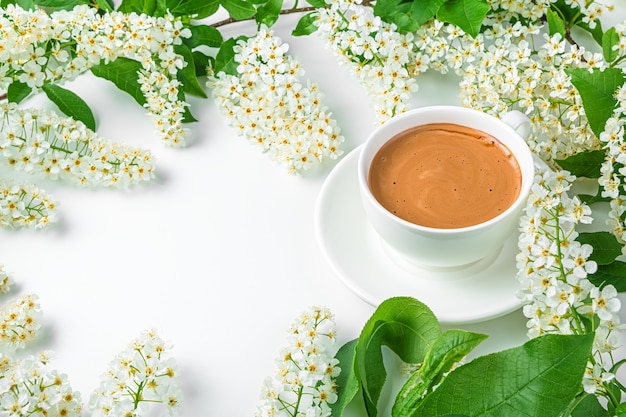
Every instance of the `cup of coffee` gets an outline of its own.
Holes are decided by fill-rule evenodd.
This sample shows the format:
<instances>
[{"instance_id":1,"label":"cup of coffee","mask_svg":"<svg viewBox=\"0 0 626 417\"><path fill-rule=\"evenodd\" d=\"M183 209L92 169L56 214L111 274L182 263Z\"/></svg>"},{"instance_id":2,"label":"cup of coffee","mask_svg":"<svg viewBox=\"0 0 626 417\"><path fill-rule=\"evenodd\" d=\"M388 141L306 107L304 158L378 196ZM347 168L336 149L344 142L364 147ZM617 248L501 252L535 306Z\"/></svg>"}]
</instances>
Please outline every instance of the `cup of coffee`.
<instances>
[{"instance_id":1,"label":"cup of coffee","mask_svg":"<svg viewBox=\"0 0 626 417\"><path fill-rule=\"evenodd\" d=\"M358 178L361 197L367 218L388 249L403 259L419 266L430 267L465 267L498 252L506 240L516 233L519 219L533 181L534 165L532 154L524 139L530 131L530 120L523 114L514 110L501 119L476 110L453 106L434 106L415 109L396 116L374 130L362 147L358 162Z\"/></svg>"}]
</instances>

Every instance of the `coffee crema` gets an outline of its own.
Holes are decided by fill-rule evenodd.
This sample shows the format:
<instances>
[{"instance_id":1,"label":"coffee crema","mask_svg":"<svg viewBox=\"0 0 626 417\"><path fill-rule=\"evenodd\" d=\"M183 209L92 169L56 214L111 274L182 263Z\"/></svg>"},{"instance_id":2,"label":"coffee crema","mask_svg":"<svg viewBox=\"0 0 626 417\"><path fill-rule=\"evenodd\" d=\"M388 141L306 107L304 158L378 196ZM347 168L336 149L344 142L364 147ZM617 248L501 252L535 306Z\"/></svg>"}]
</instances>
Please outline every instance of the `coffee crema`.
<instances>
[{"instance_id":1,"label":"coffee crema","mask_svg":"<svg viewBox=\"0 0 626 417\"><path fill-rule=\"evenodd\" d=\"M380 149L372 160L368 180L371 191L380 204L396 216L415 224L435 228L458 228L472 226L494 218L511 206L521 191L521 171L517 160L508 148L494 137L479 130L449 123L433 123L412 128L395 136Z\"/></svg>"}]
</instances>

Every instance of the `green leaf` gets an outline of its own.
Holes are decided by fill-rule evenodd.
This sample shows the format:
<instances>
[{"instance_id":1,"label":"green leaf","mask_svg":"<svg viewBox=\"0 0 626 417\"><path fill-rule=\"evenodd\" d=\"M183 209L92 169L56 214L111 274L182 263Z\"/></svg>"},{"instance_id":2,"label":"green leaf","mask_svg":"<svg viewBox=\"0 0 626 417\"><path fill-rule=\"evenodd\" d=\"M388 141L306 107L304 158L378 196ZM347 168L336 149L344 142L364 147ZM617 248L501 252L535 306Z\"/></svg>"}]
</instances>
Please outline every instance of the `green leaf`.
<instances>
[{"instance_id":1,"label":"green leaf","mask_svg":"<svg viewBox=\"0 0 626 417\"><path fill-rule=\"evenodd\" d=\"M114 9L114 5L113 0L94 0L95 2L96 7L103 11L108 12L112 12Z\"/></svg>"},{"instance_id":2,"label":"green leaf","mask_svg":"<svg viewBox=\"0 0 626 417\"><path fill-rule=\"evenodd\" d=\"M237 40L233 38L231 38L222 43L222 44L217 54L216 53L214 72L218 74L223 71L227 74L234 75L238 75L237 71L238 63L234 60L235 56L233 48L236 44Z\"/></svg>"},{"instance_id":3,"label":"green leaf","mask_svg":"<svg viewBox=\"0 0 626 417\"><path fill-rule=\"evenodd\" d=\"M143 106L147 102L141 90L141 87L138 81L138 71L142 69L141 63L131 59L123 58L119 58L107 64L100 64L91 68L91 72L96 76L111 81L121 90L127 93L134 98L137 103Z\"/></svg>"},{"instance_id":4,"label":"green leaf","mask_svg":"<svg viewBox=\"0 0 626 417\"><path fill-rule=\"evenodd\" d=\"M268 0L265 4L261 6L257 9L255 18L257 23L262 24L269 28L278 20L283 4L283 0Z\"/></svg>"},{"instance_id":5,"label":"green leaf","mask_svg":"<svg viewBox=\"0 0 626 417\"><path fill-rule=\"evenodd\" d=\"M340 417L343 413L347 405L349 404L359 391L360 387L354 368L355 364L355 348L359 339L355 339L342 346L336 354L335 357L339 362L337 366L342 370L339 375L335 380L337 391L337 400L334 404L329 404L332 417Z\"/></svg>"},{"instance_id":6,"label":"green leaf","mask_svg":"<svg viewBox=\"0 0 626 417\"><path fill-rule=\"evenodd\" d=\"M533 339L518 347L477 358L451 372L443 381L440 386L424 398L410 416L430 417L459 413L484 417L507 417L532 415L546 417L557 417L582 389L581 383L591 351L594 337L593 332L580 336L546 335Z\"/></svg>"},{"instance_id":7,"label":"green leaf","mask_svg":"<svg viewBox=\"0 0 626 417\"><path fill-rule=\"evenodd\" d=\"M402 0L378 0L375 4L373 9L375 15L379 17L384 21L392 24L394 20L394 16L402 10L400 4Z\"/></svg>"},{"instance_id":8,"label":"green leaf","mask_svg":"<svg viewBox=\"0 0 626 417\"><path fill-rule=\"evenodd\" d=\"M426 305L410 297L394 297L382 302L365 325L360 335L356 348L355 370L362 386L366 408L369 416L375 417L377 413L377 405L386 377L386 373L383 362L381 347L386 345L404 361L410 363L421 363L430 349L441 333L441 329L435 316Z\"/></svg>"},{"instance_id":9,"label":"green leaf","mask_svg":"<svg viewBox=\"0 0 626 417\"><path fill-rule=\"evenodd\" d=\"M446 373L450 371L455 364L461 360L479 344L488 337L487 335L468 332L461 330L448 330L437 339L428 353L420 370L414 373L403 386L396 398L392 411L392 416L401 417L410 414L413 409L417 407L424 394L440 383Z\"/></svg>"},{"instance_id":10,"label":"green leaf","mask_svg":"<svg viewBox=\"0 0 626 417\"><path fill-rule=\"evenodd\" d=\"M318 8L325 7L326 5L326 4L325 0L307 0L308 3L312 6Z\"/></svg>"},{"instance_id":11,"label":"green leaf","mask_svg":"<svg viewBox=\"0 0 626 417\"><path fill-rule=\"evenodd\" d=\"M194 63L196 76L198 77L207 75L207 69L213 65L212 58L199 51L194 51L192 52Z\"/></svg>"},{"instance_id":12,"label":"green leaf","mask_svg":"<svg viewBox=\"0 0 626 417\"><path fill-rule=\"evenodd\" d=\"M602 288L605 286L610 284L614 286L618 292L626 292L626 263L621 261L616 261L607 265L598 265L598 269L594 274L588 275L588 279L596 286Z\"/></svg>"},{"instance_id":13,"label":"green leaf","mask_svg":"<svg viewBox=\"0 0 626 417\"><path fill-rule=\"evenodd\" d=\"M36 5L47 9L47 12L58 10L70 10L79 5L86 4L93 4L88 0L35 0L34 2Z\"/></svg>"},{"instance_id":14,"label":"green leaf","mask_svg":"<svg viewBox=\"0 0 626 417\"><path fill-rule=\"evenodd\" d=\"M182 123L188 123L197 122L197 120L193 115L190 110L190 108L188 105L184 107ZM183 90L179 88L177 99L182 102L186 102L185 94Z\"/></svg>"},{"instance_id":15,"label":"green leaf","mask_svg":"<svg viewBox=\"0 0 626 417\"><path fill-rule=\"evenodd\" d=\"M78 95L71 91L54 84L44 84L42 88L45 93L52 102L56 104L61 111L68 116L85 124L86 127L93 131L96 131L96 124L94 116L90 108L86 102L81 99Z\"/></svg>"},{"instance_id":16,"label":"green leaf","mask_svg":"<svg viewBox=\"0 0 626 417\"><path fill-rule=\"evenodd\" d=\"M569 4L563 0L556 0L550 4L550 10L559 15L565 23L567 27L571 23L576 23L572 21L579 15L578 11L578 7L574 8L571 4Z\"/></svg>"},{"instance_id":17,"label":"green leaf","mask_svg":"<svg viewBox=\"0 0 626 417\"><path fill-rule=\"evenodd\" d=\"M578 177L591 178L598 178L601 176L600 169L601 164L604 162L606 154L604 150L596 150L592 151L585 151L571 156L565 159L559 160L556 161L562 169L570 171L573 174Z\"/></svg>"},{"instance_id":18,"label":"green leaf","mask_svg":"<svg viewBox=\"0 0 626 417\"><path fill-rule=\"evenodd\" d=\"M165 9L166 9L165 0L123 0L119 7L118 6L118 11L125 13L129 13L133 12L140 13L144 13L150 16L155 16L159 17L164 15Z\"/></svg>"},{"instance_id":19,"label":"green leaf","mask_svg":"<svg viewBox=\"0 0 626 417\"><path fill-rule=\"evenodd\" d=\"M302 16L299 20L296 26L292 32L292 36L305 36L315 32L319 28L315 24L317 12L311 12Z\"/></svg>"},{"instance_id":20,"label":"green leaf","mask_svg":"<svg viewBox=\"0 0 626 417\"><path fill-rule=\"evenodd\" d=\"M604 129L607 120L612 116L617 103L614 93L624 82L624 75L621 69L615 68L608 68L604 70L595 70L591 72L587 69L581 68L566 68L565 71L571 78L573 84L577 89L582 99L584 109L588 119L590 127L598 138Z\"/></svg>"},{"instance_id":21,"label":"green leaf","mask_svg":"<svg viewBox=\"0 0 626 417\"><path fill-rule=\"evenodd\" d=\"M602 49L605 60L609 63L615 60L618 55L618 51L613 49L619 42L619 36L616 31L615 27L610 27L602 36Z\"/></svg>"},{"instance_id":22,"label":"green leaf","mask_svg":"<svg viewBox=\"0 0 626 417\"><path fill-rule=\"evenodd\" d=\"M35 2L32 0L0 0L0 7L5 7L11 4L13 4L17 5L21 7L25 10L31 10L35 9Z\"/></svg>"},{"instance_id":23,"label":"green leaf","mask_svg":"<svg viewBox=\"0 0 626 417\"><path fill-rule=\"evenodd\" d=\"M228 12L231 17L236 20L243 20L251 18L255 15L256 11L255 7L247 0L219 0L219 2Z\"/></svg>"},{"instance_id":24,"label":"green leaf","mask_svg":"<svg viewBox=\"0 0 626 417\"><path fill-rule=\"evenodd\" d=\"M18 104L28 97L32 92L32 88L25 83L18 81L14 81L8 86L7 93L7 97L10 102Z\"/></svg>"},{"instance_id":25,"label":"green leaf","mask_svg":"<svg viewBox=\"0 0 626 417\"><path fill-rule=\"evenodd\" d=\"M413 1L410 11L411 17L415 20L419 27L434 17L441 6L446 0L431 0L429 1Z\"/></svg>"},{"instance_id":26,"label":"green leaf","mask_svg":"<svg viewBox=\"0 0 626 417\"><path fill-rule=\"evenodd\" d=\"M595 195L579 194L578 195L581 201L588 205L590 205L595 204L595 203L604 201L607 202L611 201L611 197L602 197L602 192L603 192L602 188L598 187Z\"/></svg>"},{"instance_id":27,"label":"green leaf","mask_svg":"<svg viewBox=\"0 0 626 417\"><path fill-rule=\"evenodd\" d=\"M182 83L182 88L184 92L198 97L207 98L206 94L200 85L196 76L196 70L193 56L189 48L184 43L174 46L175 52L183 57L184 61L187 63L183 68L178 71L177 76L178 80Z\"/></svg>"},{"instance_id":28,"label":"green leaf","mask_svg":"<svg viewBox=\"0 0 626 417\"><path fill-rule=\"evenodd\" d=\"M118 11L123 13L140 12L144 10L145 0L123 0L120 4L117 9Z\"/></svg>"},{"instance_id":29,"label":"green leaf","mask_svg":"<svg viewBox=\"0 0 626 417\"><path fill-rule=\"evenodd\" d=\"M174 16L194 16L194 18L200 20L215 14L219 10L220 0L166 0L167 7Z\"/></svg>"},{"instance_id":30,"label":"green leaf","mask_svg":"<svg viewBox=\"0 0 626 417\"><path fill-rule=\"evenodd\" d=\"M402 33L410 32L414 32L418 30L420 26L409 14L402 13L398 13L394 16L393 21L397 25L397 30Z\"/></svg>"},{"instance_id":31,"label":"green leaf","mask_svg":"<svg viewBox=\"0 0 626 417\"><path fill-rule=\"evenodd\" d=\"M598 400L597 396L591 395L586 395L580 403L576 407L572 412L571 417L609 417L608 411L604 409Z\"/></svg>"},{"instance_id":32,"label":"green leaf","mask_svg":"<svg viewBox=\"0 0 626 417\"><path fill-rule=\"evenodd\" d=\"M559 14L551 9L549 9L546 14L549 30L550 37L551 36L557 33L565 37L566 32L565 23Z\"/></svg>"},{"instance_id":33,"label":"green leaf","mask_svg":"<svg viewBox=\"0 0 626 417\"><path fill-rule=\"evenodd\" d=\"M550 9L559 15L564 22L565 26L570 28L577 26L583 29L592 35L593 39L600 45L602 44L602 37L603 33L601 25L599 21L597 21L595 26L592 30L587 23L582 22L583 15L580 11L579 7L571 2L567 2L563 0L557 0L550 4Z\"/></svg>"},{"instance_id":34,"label":"green leaf","mask_svg":"<svg viewBox=\"0 0 626 417\"><path fill-rule=\"evenodd\" d=\"M483 21L490 9L488 1L484 0L447 0L439 9L437 13L437 18L442 21L454 24L458 26L464 31L470 35L475 37L480 31Z\"/></svg>"},{"instance_id":35,"label":"green leaf","mask_svg":"<svg viewBox=\"0 0 626 417\"><path fill-rule=\"evenodd\" d=\"M398 32L411 32L419 29L420 25L412 16L412 10L411 12L412 3L408 3L403 0L378 0L374 6L374 13L386 22L396 24Z\"/></svg>"},{"instance_id":36,"label":"green leaf","mask_svg":"<svg viewBox=\"0 0 626 417\"><path fill-rule=\"evenodd\" d=\"M190 25L188 28L192 34L190 38L183 38L183 42L191 49L204 45L210 47L219 48L223 41L221 33L214 27L206 25Z\"/></svg>"},{"instance_id":37,"label":"green leaf","mask_svg":"<svg viewBox=\"0 0 626 417\"><path fill-rule=\"evenodd\" d=\"M593 247L593 251L589 259L594 261L599 265L607 265L613 263L617 257L621 255L623 246L612 233L602 231L600 232L588 232L580 233L576 240L583 244L589 244Z\"/></svg>"},{"instance_id":38,"label":"green leaf","mask_svg":"<svg viewBox=\"0 0 626 417\"><path fill-rule=\"evenodd\" d=\"M597 45L602 45L602 39L603 35L602 22L596 18L594 28L591 28L588 23L583 22L579 20L576 25L582 28L592 35L592 38L599 44Z\"/></svg>"}]
</instances>

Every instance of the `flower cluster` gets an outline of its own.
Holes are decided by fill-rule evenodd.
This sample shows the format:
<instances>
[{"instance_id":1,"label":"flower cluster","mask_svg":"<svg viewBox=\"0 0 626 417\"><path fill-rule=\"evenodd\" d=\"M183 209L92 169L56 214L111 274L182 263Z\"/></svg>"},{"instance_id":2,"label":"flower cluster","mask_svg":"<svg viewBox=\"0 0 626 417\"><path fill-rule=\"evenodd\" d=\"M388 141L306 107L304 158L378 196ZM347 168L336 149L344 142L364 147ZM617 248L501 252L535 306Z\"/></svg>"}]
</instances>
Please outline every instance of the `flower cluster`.
<instances>
[{"instance_id":1,"label":"flower cluster","mask_svg":"<svg viewBox=\"0 0 626 417\"><path fill-rule=\"evenodd\" d=\"M11 180L5 179L0 179L0 227L17 228L25 227L38 228L42 228L55 221L56 211L56 204L50 197L38 188L29 184L19 184Z\"/></svg>"},{"instance_id":2,"label":"flower cluster","mask_svg":"<svg viewBox=\"0 0 626 417\"><path fill-rule=\"evenodd\" d=\"M621 103L615 115L608 120L604 130L600 136L600 140L603 142L606 153L605 160L601 166L601 175L598 179L598 183L602 189L601 194L602 197L607 197L611 199L610 205L609 216L607 222L612 232L622 243L626 242L626 224L624 218L624 214L626 211L626 142L624 138L624 126L626 123L625 115L626 107L622 107L626 104L626 89L621 88L618 94L619 99Z\"/></svg>"},{"instance_id":3,"label":"flower cluster","mask_svg":"<svg viewBox=\"0 0 626 417\"><path fill-rule=\"evenodd\" d=\"M543 31L544 25L540 23L523 25L519 22L500 21L493 16L486 21L487 30L473 38L455 26L434 20L423 26L415 35L415 45L427 58L429 68L445 73L452 71L460 77L460 99L463 106L478 109L499 117L513 109L525 112L534 124L528 142L533 152L552 165L554 159L563 159L584 150L599 149L600 143L589 127L580 96L565 71L567 67L588 68L603 68L607 66L600 54L594 54L579 46L570 44L558 34L550 36ZM506 12L533 16L541 12L541 6L539 9L513 8ZM539 8L539 3L526 2Z\"/></svg>"},{"instance_id":4,"label":"flower cluster","mask_svg":"<svg viewBox=\"0 0 626 417\"><path fill-rule=\"evenodd\" d=\"M606 152L605 160L601 167L601 175L598 181L602 189L601 196L611 199L608 223L614 234L622 243L626 243L626 221L625 217L626 207L626 141L624 137L624 127L626 123L626 86L622 86L615 94L618 104L612 116L608 119L600 138ZM615 27L619 40L614 48L617 53L616 61L623 61L626 57L626 24L622 24Z\"/></svg>"},{"instance_id":5,"label":"flower cluster","mask_svg":"<svg viewBox=\"0 0 626 417\"><path fill-rule=\"evenodd\" d=\"M53 112L34 109L27 110L19 109L11 104L0 105L0 160L17 170L49 179L61 179L78 184L122 187L135 184L152 179L154 175L154 165L152 155L148 151L109 141L100 137L82 123L66 117L60 117Z\"/></svg>"},{"instance_id":6,"label":"flower cluster","mask_svg":"<svg viewBox=\"0 0 626 417\"><path fill-rule=\"evenodd\" d=\"M519 296L524 303L523 312L528 319L529 337L535 337L546 333L577 334L595 332L594 351L590 361L589 370L583 381L585 391L599 395L607 394L604 385L615 376L606 371L605 361L617 347L616 330L623 328L618 315L621 305L614 287L610 284L598 289L587 277L597 271L597 263L589 259L593 250L592 245L578 243L576 225L591 222L591 209L576 197L571 198L566 194L575 178L566 171L554 172L546 168L537 175L523 216L520 221L519 253L517 257L518 277L520 284Z\"/></svg>"},{"instance_id":7,"label":"flower cluster","mask_svg":"<svg viewBox=\"0 0 626 417\"><path fill-rule=\"evenodd\" d=\"M538 34L538 27L531 30L519 28L508 33L506 27L494 26L484 37L499 41L474 55L474 61L462 68L461 101L465 106L477 108L499 116L515 108L527 114L533 122L533 130L528 144L534 152L548 162L557 159L563 159L584 150L598 149L601 145L590 128L583 108L581 98L564 69L569 67L580 68L602 68L606 67L601 54L593 54L575 45L570 45L558 34L551 36L543 34L543 41L533 50L531 36Z\"/></svg>"},{"instance_id":8,"label":"flower cluster","mask_svg":"<svg viewBox=\"0 0 626 417\"><path fill-rule=\"evenodd\" d=\"M138 416L140 407L144 408L152 404L163 404L171 416L179 409L182 395L177 367L175 361L169 354L168 347L155 331L145 331L111 362L109 370L103 375L99 386L91 396L89 405L94 417L121 416Z\"/></svg>"},{"instance_id":9,"label":"flower cluster","mask_svg":"<svg viewBox=\"0 0 626 417\"><path fill-rule=\"evenodd\" d=\"M255 37L239 41L235 49L235 60L238 66L236 76L222 72L210 75L207 84L229 124L248 140L269 154L270 158L286 168L291 173L304 171L328 157L334 159L342 154L340 146L344 140L335 121L326 107L322 103L322 96L316 84L308 83L305 87L300 80L304 72L297 61L287 54L288 46L266 29L261 29Z\"/></svg>"},{"instance_id":10,"label":"flower cluster","mask_svg":"<svg viewBox=\"0 0 626 417\"><path fill-rule=\"evenodd\" d=\"M331 416L329 405L337 400L336 388L334 380L339 374L338 361L334 358L331 349L335 341L335 323L331 311L322 307L313 307L300 315L294 322L288 332L288 344L282 351L276 361L278 368L275 375L266 379L261 394L261 402L256 413L256 417L293 417L305 415L309 417Z\"/></svg>"},{"instance_id":11,"label":"flower cluster","mask_svg":"<svg viewBox=\"0 0 626 417\"><path fill-rule=\"evenodd\" d=\"M143 71L139 80L146 99L146 107L154 120L160 138L168 145L179 146L183 144L186 131L181 125L187 103L178 100L178 86L175 75L184 65L184 61L174 50L174 46L181 43L181 37L189 36L189 31L182 28L182 22L169 15L157 18L142 14L113 12L100 14L96 8L83 5L70 10L57 11L50 15L39 9L28 11L11 4L0 10L0 91L7 91L11 83L18 83L36 92L46 83L62 83L73 79L102 62L106 64L119 58L131 59L140 63ZM150 84L155 77L163 80L158 84Z\"/></svg>"},{"instance_id":12,"label":"flower cluster","mask_svg":"<svg viewBox=\"0 0 626 417\"><path fill-rule=\"evenodd\" d=\"M26 344L35 339L37 331L41 325L42 313L39 304L37 295L32 294L28 294L22 297L17 298L0 307L0 347L13 351L25 348Z\"/></svg>"},{"instance_id":13,"label":"flower cluster","mask_svg":"<svg viewBox=\"0 0 626 417\"><path fill-rule=\"evenodd\" d=\"M369 7L361 6L361 0L332 0L328 8L319 9L315 23L318 28L316 32L334 53L340 64L347 66L352 74L361 84L372 99L372 105L376 113L377 120L381 123L391 117L407 110L411 98L417 87L414 75L427 69L428 56L415 50L412 33L402 34L397 31L395 25L384 22Z\"/></svg>"},{"instance_id":14,"label":"flower cluster","mask_svg":"<svg viewBox=\"0 0 626 417\"><path fill-rule=\"evenodd\" d=\"M4 266L0 264L0 293L4 293L5 294L9 292L10 291L13 284L13 280L11 276L11 275L8 274L4 268Z\"/></svg>"},{"instance_id":15,"label":"flower cluster","mask_svg":"<svg viewBox=\"0 0 626 417\"><path fill-rule=\"evenodd\" d=\"M329 7L318 11L317 33L332 48L341 64L347 64L356 79L360 81L373 101L373 105L380 122L407 109L413 92L417 90L416 76L431 69L444 73L452 72L461 77L460 98L463 105L500 116L514 108L527 113L534 123L529 143L533 151L549 162L575 154L582 150L599 149L600 143L589 128L580 97L563 68L569 67L604 68L606 64L600 54L593 54L576 45L569 45L560 35L544 36L544 42L536 43L545 25L542 21L552 1L492 1L492 10L483 23L486 30L475 37L465 34L459 27L432 19L414 33L398 33L395 26L381 21L369 7L362 6L360 0L333 0ZM571 5L580 9L584 21L590 24L607 8L597 3L571 1Z\"/></svg>"},{"instance_id":16,"label":"flower cluster","mask_svg":"<svg viewBox=\"0 0 626 417\"><path fill-rule=\"evenodd\" d=\"M496 12L491 14L485 23L488 25L495 22L515 22L520 20L520 18L530 22L535 22L544 17L551 4L556 0L535 0L531 2L523 0L490 0L491 10Z\"/></svg>"},{"instance_id":17,"label":"flower cluster","mask_svg":"<svg viewBox=\"0 0 626 417\"><path fill-rule=\"evenodd\" d=\"M43 353L37 357L31 356L17 360L13 360L9 357L0 355L0 415L10 417L29 417L33 416L42 417L48 416L61 417L78 417L82 415L81 397L79 393L72 390L66 375L50 369L48 365L49 357L48 353Z\"/></svg>"}]
</instances>

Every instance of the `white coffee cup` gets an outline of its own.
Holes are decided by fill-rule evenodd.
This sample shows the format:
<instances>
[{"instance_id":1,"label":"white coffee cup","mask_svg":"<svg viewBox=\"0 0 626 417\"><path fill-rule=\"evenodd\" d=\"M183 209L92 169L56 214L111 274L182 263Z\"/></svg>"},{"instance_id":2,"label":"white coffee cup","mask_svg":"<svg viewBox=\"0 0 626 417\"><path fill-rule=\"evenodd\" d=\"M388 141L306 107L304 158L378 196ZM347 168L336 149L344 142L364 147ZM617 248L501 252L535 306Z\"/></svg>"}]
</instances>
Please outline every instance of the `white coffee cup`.
<instances>
[{"instance_id":1,"label":"white coffee cup","mask_svg":"<svg viewBox=\"0 0 626 417\"><path fill-rule=\"evenodd\" d=\"M454 106L429 106L408 111L392 118L374 130L362 147L358 162L358 179L362 203L369 222L382 239L386 247L410 263L427 267L460 267L474 263L497 252L504 242L517 232L518 222L533 182L534 174L534 164L532 154L524 139L530 133L530 121L522 112L514 111L507 114L502 120L477 110ZM394 215L379 203L370 190L368 183L368 176L372 160L380 148L397 134L415 127L434 123L451 123L482 131L496 138L510 150L517 160L521 171L521 188L517 198L510 207L495 217L482 223L466 227L447 229L427 227L412 223Z\"/></svg>"}]
</instances>

